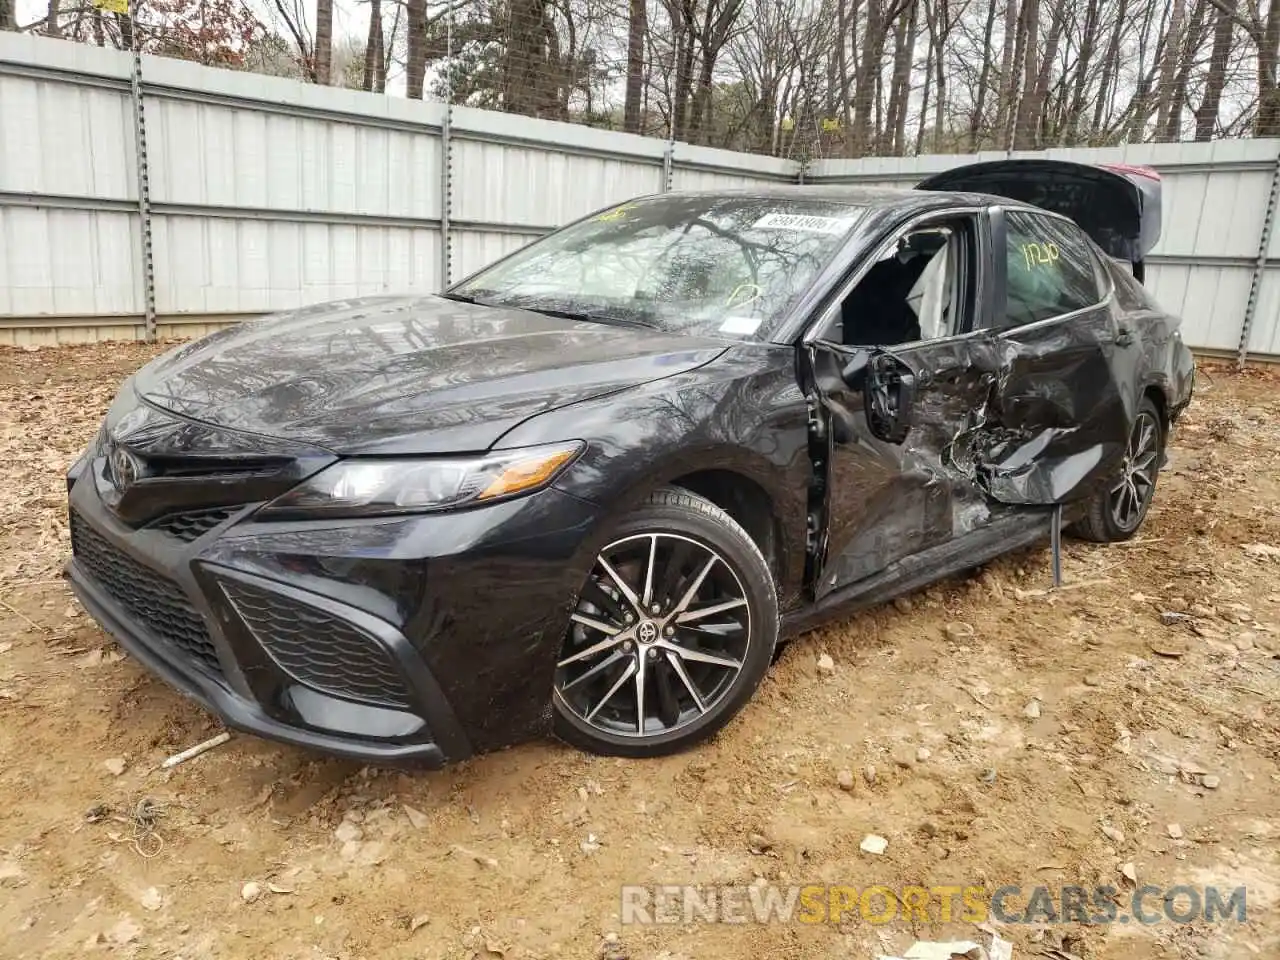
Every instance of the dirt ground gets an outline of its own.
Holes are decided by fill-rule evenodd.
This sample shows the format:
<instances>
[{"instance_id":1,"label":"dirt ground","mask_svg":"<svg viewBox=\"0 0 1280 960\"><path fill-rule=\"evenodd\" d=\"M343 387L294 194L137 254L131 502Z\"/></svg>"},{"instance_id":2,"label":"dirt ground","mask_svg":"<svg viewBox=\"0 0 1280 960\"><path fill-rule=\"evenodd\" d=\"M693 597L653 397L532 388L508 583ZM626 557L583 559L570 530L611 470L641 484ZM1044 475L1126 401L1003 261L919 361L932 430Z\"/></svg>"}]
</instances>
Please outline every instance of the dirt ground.
<instances>
[{"instance_id":1,"label":"dirt ground","mask_svg":"<svg viewBox=\"0 0 1280 960\"><path fill-rule=\"evenodd\" d=\"M1014 943L1014 956L1099 959L1280 957L1280 376L1203 366L1196 401L1177 435L1147 527L1128 545L1105 547L1067 541L1064 590L1052 592L1047 544L816 633L789 647L746 712L707 747L651 763L590 758L555 743L536 743L429 775L365 768L241 737L167 772L159 761L218 732L218 723L130 662L82 612L57 575L69 552L61 474L95 429L119 381L157 348L101 345L0 353L0 901L0 957L553 958L704 960L711 958L868 958L902 952L916 939L986 938L970 924L845 918L839 923L622 925L620 885L751 883L916 886L1176 886L1247 888L1248 923L990 924ZM859 850L867 833L888 840L881 857Z\"/></svg>"}]
</instances>

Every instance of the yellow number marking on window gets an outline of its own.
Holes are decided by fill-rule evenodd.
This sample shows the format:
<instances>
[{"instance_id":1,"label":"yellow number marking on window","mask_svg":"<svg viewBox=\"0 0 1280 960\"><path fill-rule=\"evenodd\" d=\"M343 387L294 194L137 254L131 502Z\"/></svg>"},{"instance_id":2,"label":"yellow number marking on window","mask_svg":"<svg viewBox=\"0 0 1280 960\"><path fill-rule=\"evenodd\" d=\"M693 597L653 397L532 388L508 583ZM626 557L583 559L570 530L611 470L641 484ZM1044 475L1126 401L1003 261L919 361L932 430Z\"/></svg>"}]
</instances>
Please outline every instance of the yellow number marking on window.
<instances>
[{"instance_id":1,"label":"yellow number marking on window","mask_svg":"<svg viewBox=\"0 0 1280 960\"><path fill-rule=\"evenodd\" d=\"M1033 243L1022 244L1021 248L1024 258L1024 263L1029 270L1035 267L1053 263L1060 260L1060 250L1054 243Z\"/></svg>"}]
</instances>

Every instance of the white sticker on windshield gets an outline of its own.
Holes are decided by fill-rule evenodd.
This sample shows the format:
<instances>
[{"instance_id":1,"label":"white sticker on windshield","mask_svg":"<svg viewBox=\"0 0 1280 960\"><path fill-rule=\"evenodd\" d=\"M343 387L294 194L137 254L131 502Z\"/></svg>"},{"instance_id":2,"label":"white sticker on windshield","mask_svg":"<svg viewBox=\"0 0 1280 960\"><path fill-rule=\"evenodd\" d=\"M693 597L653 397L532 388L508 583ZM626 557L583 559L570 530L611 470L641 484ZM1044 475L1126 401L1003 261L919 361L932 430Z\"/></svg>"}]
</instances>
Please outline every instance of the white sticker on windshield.
<instances>
[{"instance_id":1,"label":"white sticker on windshield","mask_svg":"<svg viewBox=\"0 0 1280 960\"><path fill-rule=\"evenodd\" d=\"M738 335L749 335L755 332L761 324L761 318L748 316L728 316L722 323L718 330L723 333Z\"/></svg>"},{"instance_id":2,"label":"white sticker on windshield","mask_svg":"<svg viewBox=\"0 0 1280 960\"><path fill-rule=\"evenodd\" d=\"M752 229L768 229L787 230L833 234L843 234L854 224L855 218L836 218L819 216L770 213L761 218L752 225Z\"/></svg>"}]
</instances>

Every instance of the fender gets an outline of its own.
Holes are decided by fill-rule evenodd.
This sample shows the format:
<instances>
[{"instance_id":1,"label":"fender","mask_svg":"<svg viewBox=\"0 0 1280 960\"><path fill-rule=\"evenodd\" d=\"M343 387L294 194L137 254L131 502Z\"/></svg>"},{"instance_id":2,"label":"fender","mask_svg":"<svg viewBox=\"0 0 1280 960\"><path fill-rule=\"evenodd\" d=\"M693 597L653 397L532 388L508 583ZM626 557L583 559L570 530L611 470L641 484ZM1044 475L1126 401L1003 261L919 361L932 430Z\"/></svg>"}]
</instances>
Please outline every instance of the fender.
<instances>
[{"instance_id":1,"label":"fender","mask_svg":"<svg viewBox=\"0 0 1280 960\"><path fill-rule=\"evenodd\" d=\"M498 447L515 447L590 435L592 444L555 484L556 489L602 507L601 538L654 489L680 478L710 470L725 471L748 480L768 496L776 539L780 597L798 595L803 574L809 485L814 481L808 443L808 409L797 382L793 349L742 344L706 366L631 389L541 413L515 427L500 439Z\"/></svg>"}]
</instances>

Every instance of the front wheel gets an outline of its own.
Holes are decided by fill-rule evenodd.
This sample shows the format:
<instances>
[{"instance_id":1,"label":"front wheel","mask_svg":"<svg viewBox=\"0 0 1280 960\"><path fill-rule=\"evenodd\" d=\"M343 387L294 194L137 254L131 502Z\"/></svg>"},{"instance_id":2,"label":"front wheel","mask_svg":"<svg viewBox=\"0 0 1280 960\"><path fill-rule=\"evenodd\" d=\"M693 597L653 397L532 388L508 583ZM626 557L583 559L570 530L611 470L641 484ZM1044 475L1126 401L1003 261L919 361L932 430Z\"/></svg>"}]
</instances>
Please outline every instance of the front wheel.
<instances>
[{"instance_id":1,"label":"front wheel","mask_svg":"<svg viewBox=\"0 0 1280 960\"><path fill-rule=\"evenodd\" d=\"M675 753L711 736L729 722L753 694L771 663L778 632L777 598L770 568L751 537L725 512L703 497L675 487L653 492L644 504L623 522L611 542L601 550L581 590L558 661L554 683L555 732L560 738L591 753L650 758Z\"/></svg>"},{"instance_id":2,"label":"front wheel","mask_svg":"<svg viewBox=\"0 0 1280 960\"><path fill-rule=\"evenodd\" d=\"M1110 485L1099 492L1089 504L1087 514L1073 527L1073 532L1085 539L1100 542L1115 542L1131 539L1142 525L1153 499L1164 449L1165 437L1159 412L1149 397L1144 397L1139 406L1127 445L1125 457L1117 476Z\"/></svg>"}]
</instances>

